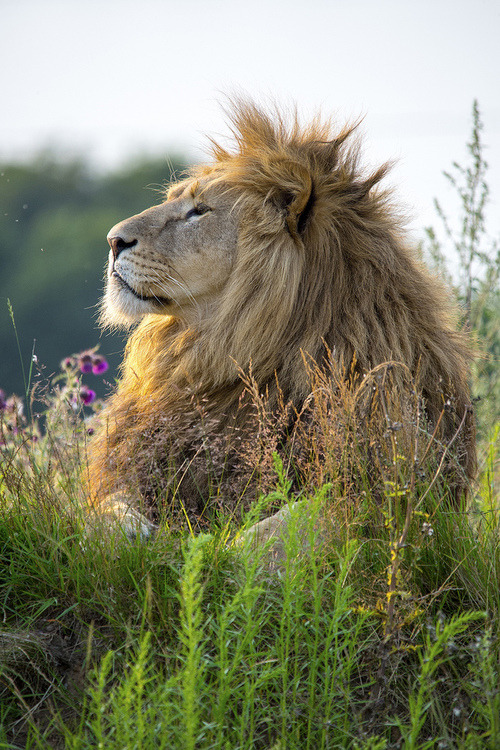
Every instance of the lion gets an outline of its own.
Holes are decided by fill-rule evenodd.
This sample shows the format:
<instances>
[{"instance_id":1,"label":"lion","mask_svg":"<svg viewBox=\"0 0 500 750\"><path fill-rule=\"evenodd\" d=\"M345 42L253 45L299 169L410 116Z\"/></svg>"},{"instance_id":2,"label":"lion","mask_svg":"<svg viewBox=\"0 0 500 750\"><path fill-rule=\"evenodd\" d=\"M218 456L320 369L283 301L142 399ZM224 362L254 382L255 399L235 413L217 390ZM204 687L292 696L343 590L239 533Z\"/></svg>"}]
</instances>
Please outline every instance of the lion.
<instances>
[{"instance_id":1,"label":"lion","mask_svg":"<svg viewBox=\"0 0 500 750\"><path fill-rule=\"evenodd\" d=\"M169 187L164 201L115 225L108 234L110 251L101 322L106 326L136 326L127 343L121 377L104 410L90 450L89 480L92 505L99 513L147 535L169 496L170 509L200 529L220 506L232 507L255 486L238 464L238 440L251 440L258 427L243 373L249 374L271 414L283 403L291 404L293 416L300 415L311 393L310 361L323 373L338 362L350 383L362 382L367 373L387 362L401 363L417 385L428 432L443 446L453 443L456 456L453 481L457 498L475 474L474 424L468 384L471 353L466 333L456 331L453 309L442 286L418 260L393 209L389 192L378 188L390 165L365 174L360 167L360 145L355 133L357 124L334 131L332 124L317 118L304 128L295 114L291 119L247 101L235 101L229 111L235 146L232 150L212 141L210 163L192 168L185 178ZM233 498L219 496L217 483L223 473L236 487Z\"/></svg>"}]
</instances>

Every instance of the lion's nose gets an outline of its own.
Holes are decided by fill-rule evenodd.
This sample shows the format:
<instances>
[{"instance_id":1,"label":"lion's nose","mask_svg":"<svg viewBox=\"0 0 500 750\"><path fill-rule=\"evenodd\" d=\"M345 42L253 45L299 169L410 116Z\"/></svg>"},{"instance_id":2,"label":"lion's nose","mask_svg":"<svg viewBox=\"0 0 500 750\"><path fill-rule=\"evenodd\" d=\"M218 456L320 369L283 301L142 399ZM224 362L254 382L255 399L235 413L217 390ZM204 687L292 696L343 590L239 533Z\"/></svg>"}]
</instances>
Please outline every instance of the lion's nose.
<instances>
[{"instance_id":1,"label":"lion's nose","mask_svg":"<svg viewBox=\"0 0 500 750\"><path fill-rule=\"evenodd\" d=\"M127 241L122 237L118 235L114 235L112 236L108 235L107 239L113 254L115 261L124 249L132 247L137 244L137 240L135 239Z\"/></svg>"}]
</instances>

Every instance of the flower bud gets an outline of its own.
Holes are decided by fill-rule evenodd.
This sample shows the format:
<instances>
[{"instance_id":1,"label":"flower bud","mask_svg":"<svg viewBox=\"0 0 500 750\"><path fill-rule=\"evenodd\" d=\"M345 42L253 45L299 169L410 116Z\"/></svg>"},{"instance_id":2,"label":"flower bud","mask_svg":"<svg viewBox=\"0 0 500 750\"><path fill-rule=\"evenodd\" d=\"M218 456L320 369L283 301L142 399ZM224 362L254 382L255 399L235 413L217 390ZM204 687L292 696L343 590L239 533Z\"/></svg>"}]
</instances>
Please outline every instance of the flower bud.
<instances>
[{"instance_id":1,"label":"flower bud","mask_svg":"<svg viewBox=\"0 0 500 750\"><path fill-rule=\"evenodd\" d=\"M79 393L80 399L84 405L88 405L94 401L96 397L96 392L84 385L82 385Z\"/></svg>"},{"instance_id":2,"label":"flower bud","mask_svg":"<svg viewBox=\"0 0 500 750\"><path fill-rule=\"evenodd\" d=\"M79 368L81 373L88 373L92 372L92 356L86 353L84 353L79 356L78 363Z\"/></svg>"},{"instance_id":3,"label":"flower bud","mask_svg":"<svg viewBox=\"0 0 500 750\"><path fill-rule=\"evenodd\" d=\"M92 358L92 372L96 375L102 374L107 371L109 367L108 363L105 358L99 355L94 355Z\"/></svg>"}]
</instances>

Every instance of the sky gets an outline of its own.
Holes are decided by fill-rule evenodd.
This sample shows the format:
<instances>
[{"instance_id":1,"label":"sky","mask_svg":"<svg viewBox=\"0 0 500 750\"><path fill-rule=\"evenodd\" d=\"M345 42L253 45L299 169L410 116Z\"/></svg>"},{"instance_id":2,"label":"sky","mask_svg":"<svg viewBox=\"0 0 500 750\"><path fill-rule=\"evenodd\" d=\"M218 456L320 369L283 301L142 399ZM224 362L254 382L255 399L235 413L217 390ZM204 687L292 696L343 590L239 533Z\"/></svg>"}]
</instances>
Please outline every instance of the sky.
<instances>
[{"instance_id":1,"label":"sky","mask_svg":"<svg viewBox=\"0 0 500 750\"><path fill-rule=\"evenodd\" d=\"M46 146L89 155L98 169L109 168L139 154L185 153L191 159L205 159L206 135L228 136L221 102L229 92L245 93L260 102L276 100L286 106L296 104L304 120L319 111L340 123L361 117L367 166L396 159L390 182L410 218L411 229L438 222L431 202L435 196L454 212L453 196L441 172L466 159L465 144L470 135L472 103L477 98L482 116L492 198L488 217L494 232L500 228L500 3L496 0L176 0L1 0L0 5L0 160L24 159Z\"/></svg>"}]
</instances>

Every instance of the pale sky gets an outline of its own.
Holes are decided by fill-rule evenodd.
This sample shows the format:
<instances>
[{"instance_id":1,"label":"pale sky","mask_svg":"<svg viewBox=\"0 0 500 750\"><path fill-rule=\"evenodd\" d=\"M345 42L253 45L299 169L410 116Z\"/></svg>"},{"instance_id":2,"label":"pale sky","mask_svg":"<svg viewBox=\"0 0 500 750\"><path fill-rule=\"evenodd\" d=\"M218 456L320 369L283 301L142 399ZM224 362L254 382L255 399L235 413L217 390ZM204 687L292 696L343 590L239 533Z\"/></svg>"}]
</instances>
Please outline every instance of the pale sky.
<instances>
[{"instance_id":1,"label":"pale sky","mask_svg":"<svg viewBox=\"0 0 500 750\"><path fill-rule=\"evenodd\" d=\"M437 195L446 205L448 189L442 173L454 160L464 162L474 97L478 99L482 115L492 197L489 222L496 232L500 225L500 1L491 0L188 0L0 0L0 82L1 86L0 159L22 158L47 145L90 154L97 165L110 166L138 153L167 154L173 150L199 160L206 142L203 135L227 133L219 102L224 92L243 91L262 101L270 97L286 104L296 103L304 118L318 110L343 122L364 115L365 152L369 166L397 158L398 162L390 179L417 228L436 221L431 200Z\"/></svg>"}]
</instances>

